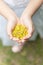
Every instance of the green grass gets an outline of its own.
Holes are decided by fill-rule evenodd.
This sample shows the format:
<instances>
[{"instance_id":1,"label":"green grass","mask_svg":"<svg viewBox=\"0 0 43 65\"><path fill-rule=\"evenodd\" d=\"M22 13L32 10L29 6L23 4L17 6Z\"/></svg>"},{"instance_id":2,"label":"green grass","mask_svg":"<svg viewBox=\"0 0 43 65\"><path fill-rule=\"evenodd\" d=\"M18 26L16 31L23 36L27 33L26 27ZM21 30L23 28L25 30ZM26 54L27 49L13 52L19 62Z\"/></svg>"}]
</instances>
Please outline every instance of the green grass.
<instances>
[{"instance_id":1,"label":"green grass","mask_svg":"<svg viewBox=\"0 0 43 65\"><path fill-rule=\"evenodd\" d=\"M2 41L0 39L0 65L43 65L43 40L42 40L38 38L37 40L33 42L29 42L27 41L23 49L20 53L14 53L11 51L11 47L5 47L2 45Z\"/></svg>"}]
</instances>

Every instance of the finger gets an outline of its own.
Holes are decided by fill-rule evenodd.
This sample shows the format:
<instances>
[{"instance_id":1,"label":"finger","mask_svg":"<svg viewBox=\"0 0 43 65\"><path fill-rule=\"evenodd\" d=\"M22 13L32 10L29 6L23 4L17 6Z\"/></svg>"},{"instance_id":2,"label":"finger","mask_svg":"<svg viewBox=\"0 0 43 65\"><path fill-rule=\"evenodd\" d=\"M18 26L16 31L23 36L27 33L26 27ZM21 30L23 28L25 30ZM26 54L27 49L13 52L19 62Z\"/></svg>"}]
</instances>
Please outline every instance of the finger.
<instances>
[{"instance_id":1,"label":"finger","mask_svg":"<svg viewBox=\"0 0 43 65\"><path fill-rule=\"evenodd\" d=\"M23 36L23 40L26 40L30 38L32 36L28 34L28 36L27 34L24 38Z\"/></svg>"},{"instance_id":2,"label":"finger","mask_svg":"<svg viewBox=\"0 0 43 65\"><path fill-rule=\"evenodd\" d=\"M31 38L32 34L33 35L34 30L33 28L32 32L25 37L23 38L26 40L30 38Z\"/></svg>"},{"instance_id":3,"label":"finger","mask_svg":"<svg viewBox=\"0 0 43 65\"><path fill-rule=\"evenodd\" d=\"M19 39L15 37L13 37L12 40L19 41Z\"/></svg>"},{"instance_id":4,"label":"finger","mask_svg":"<svg viewBox=\"0 0 43 65\"><path fill-rule=\"evenodd\" d=\"M18 41L20 43L24 43L26 41L23 39Z\"/></svg>"},{"instance_id":5,"label":"finger","mask_svg":"<svg viewBox=\"0 0 43 65\"><path fill-rule=\"evenodd\" d=\"M23 43L26 41L24 39L20 41Z\"/></svg>"}]
</instances>

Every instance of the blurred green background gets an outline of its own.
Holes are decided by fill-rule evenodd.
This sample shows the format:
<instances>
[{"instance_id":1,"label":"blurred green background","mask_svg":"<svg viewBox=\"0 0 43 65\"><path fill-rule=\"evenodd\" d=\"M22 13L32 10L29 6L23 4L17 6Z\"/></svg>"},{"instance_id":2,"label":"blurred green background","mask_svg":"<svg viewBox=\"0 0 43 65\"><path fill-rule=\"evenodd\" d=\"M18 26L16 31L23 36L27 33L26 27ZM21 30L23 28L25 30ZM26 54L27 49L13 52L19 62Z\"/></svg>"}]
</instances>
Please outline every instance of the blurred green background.
<instances>
[{"instance_id":1,"label":"blurred green background","mask_svg":"<svg viewBox=\"0 0 43 65\"><path fill-rule=\"evenodd\" d=\"M28 41L26 42L25 46L24 46L22 51L19 53L13 53L11 50L12 47L5 47L2 45L2 41L0 39L0 65L43 65L43 39L41 39L38 37L36 41L33 42L32 40L32 42Z\"/></svg>"}]
</instances>

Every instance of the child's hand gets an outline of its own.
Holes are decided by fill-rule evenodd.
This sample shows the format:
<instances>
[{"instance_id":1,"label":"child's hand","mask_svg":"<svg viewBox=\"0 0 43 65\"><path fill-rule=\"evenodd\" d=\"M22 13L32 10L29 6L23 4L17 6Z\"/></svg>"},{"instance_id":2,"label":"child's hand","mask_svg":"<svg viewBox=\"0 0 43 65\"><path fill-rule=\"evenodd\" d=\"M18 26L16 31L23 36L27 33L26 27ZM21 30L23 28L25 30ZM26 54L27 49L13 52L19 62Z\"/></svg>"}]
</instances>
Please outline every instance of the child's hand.
<instances>
[{"instance_id":1,"label":"child's hand","mask_svg":"<svg viewBox=\"0 0 43 65\"><path fill-rule=\"evenodd\" d=\"M9 21L8 19L7 31L7 32L10 37L10 39L15 40L19 40L17 38L13 37L12 36L12 31L15 26L18 22L19 20L17 16L16 15L12 15L12 17Z\"/></svg>"},{"instance_id":2,"label":"child's hand","mask_svg":"<svg viewBox=\"0 0 43 65\"><path fill-rule=\"evenodd\" d=\"M24 41L29 38L31 37L33 30L33 26L32 22L31 17L28 16L28 12L26 11L24 11L20 19L22 25L23 23L28 29L28 35L22 39L24 40Z\"/></svg>"}]
</instances>

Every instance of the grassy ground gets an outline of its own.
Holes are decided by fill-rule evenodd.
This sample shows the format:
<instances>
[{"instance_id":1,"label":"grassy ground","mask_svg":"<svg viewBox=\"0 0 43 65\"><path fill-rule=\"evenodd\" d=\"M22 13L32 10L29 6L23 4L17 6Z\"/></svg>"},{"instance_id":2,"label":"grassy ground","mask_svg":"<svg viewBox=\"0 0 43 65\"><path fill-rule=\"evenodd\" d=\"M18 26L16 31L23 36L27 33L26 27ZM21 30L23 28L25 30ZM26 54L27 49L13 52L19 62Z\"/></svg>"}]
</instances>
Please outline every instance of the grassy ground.
<instances>
[{"instance_id":1,"label":"grassy ground","mask_svg":"<svg viewBox=\"0 0 43 65\"><path fill-rule=\"evenodd\" d=\"M11 51L11 47L3 47L2 45L2 41L0 39L0 65L43 65L43 40L40 40L39 38L34 42L28 42L27 40L26 44L21 52L16 54Z\"/></svg>"}]
</instances>

